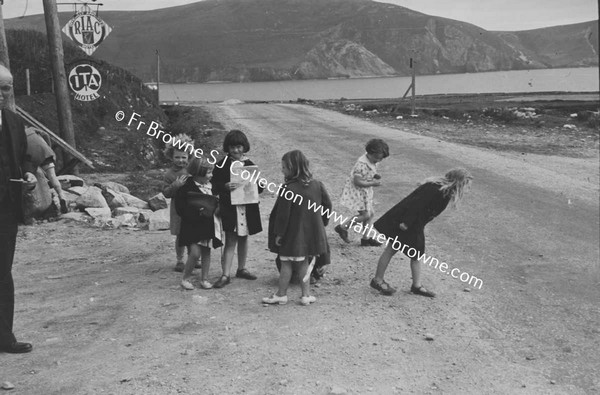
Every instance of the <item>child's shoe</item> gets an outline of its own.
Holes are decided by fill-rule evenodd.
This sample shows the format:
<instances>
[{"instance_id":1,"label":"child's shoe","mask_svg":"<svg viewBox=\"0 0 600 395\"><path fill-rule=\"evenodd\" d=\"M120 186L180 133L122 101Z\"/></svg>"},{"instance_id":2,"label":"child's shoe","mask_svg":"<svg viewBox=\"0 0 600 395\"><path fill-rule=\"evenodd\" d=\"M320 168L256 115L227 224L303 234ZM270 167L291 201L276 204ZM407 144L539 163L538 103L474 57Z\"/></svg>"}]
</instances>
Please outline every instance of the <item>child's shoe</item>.
<instances>
[{"instance_id":1,"label":"child's shoe","mask_svg":"<svg viewBox=\"0 0 600 395\"><path fill-rule=\"evenodd\" d=\"M370 283L370 286L375 289L379 291L380 291L380 293L384 295L389 296L393 295L396 291L397 290L390 286L387 282L383 281L379 283L373 278Z\"/></svg>"},{"instance_id":2,"label":"child's shoe","mask_svg":"<svg viewBox=\"0 0 600 395\"><path fill-rule=\"evenodd\" d=\"M184 263L182 262L177 262L173 270L180 273L184 271Z\"/></svg>"},{"instance_id":3,"label":"child's shoe","mask_svg":"<svg viewBox=\"0 0 600 395\"><path fill-rule=\"evenodd\" d=\"M350 240L348 238L348 231L345 229L340 226L342 225L338 225L333 229L337 232L344 242L349 243L350 243Z\"/></svg>"},{"instance_id":4,"label":"child's shoe","mask_svg":"<svg viewBox=\"0 0 600 395\"><path fill-rule=\"evenodd\" d=\"M279 296L275 294L274 294L270 297L266 297L261 300L265 304L277 304L284 305L287 303L288 299L287 295L283 296Z\"/></svg>"},{"instance_id":5,"label":"child's shoe","mask_svg":"<svg viewBox=\"0 0 600 395\"><path fill-rule=\"evenodd\" d=\"M312 303L316 302L316 297L311 295L309 296L302 296L301 299L301 303L303 306L307 306L311 304Z\"/></svg>"},{"instance_id":6,"label":"child's shoe","mask_svg":"<svg viewBox=\"0 0 600 395\"><path fill-rule=\"evenodd\" d=\"M187 279L183 279L181 282L181 286L186 290L194 290L195 288L191 281Z\"/></svg>"},{"instance_id":7,"label":"child's shoe","mask_svg":"<svg viewBox=\"0 0 600 395\"><path fill-rule=\"evenodd\" d=\"M199 285L200 285L201 288L206 289L211 289L213 288L213 284L206 280L202 280Z\"/></svg>"}]
</instances>

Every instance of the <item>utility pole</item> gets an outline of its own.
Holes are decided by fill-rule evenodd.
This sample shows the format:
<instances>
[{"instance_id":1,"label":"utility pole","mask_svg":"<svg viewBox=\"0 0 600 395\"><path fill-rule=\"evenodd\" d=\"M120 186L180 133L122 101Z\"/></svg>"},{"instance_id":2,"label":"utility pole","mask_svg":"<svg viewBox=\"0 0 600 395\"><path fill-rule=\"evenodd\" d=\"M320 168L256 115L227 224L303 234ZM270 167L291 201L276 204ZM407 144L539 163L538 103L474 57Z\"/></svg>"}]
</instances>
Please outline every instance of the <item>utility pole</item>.
<instances>
[{"instance_id":1,"label":"utility pole","mask_svg":"<svg viewBox=\"0 0 600 395\"><path fill-rule=\"evenodd\" d=\"M410 65L412 72L412 80L411 84L412 88L411 103L411 116L416 116L415 111L415 87L416 89L415 82L415 69L413 61L413 57L410 60Z\"/></svg>"},{"instance_id":2,"label":"utility pole","mask_svg":"<svg viewBox=\"0 0 600 395\"><path fill-rule=\"evenodd\" d=\"M56 99L58 118L58 122L61 136L71 147L76 148L74 131L69 93L67 85L67 78L64 66L64 55L62 41L61 31L59 23L57 5L55 0L43 0L43 4L46 24L48 42L53 74L53 83ZM63 157L63 167L66 167L72 159L71 155L65 153Z\"/></svg>"},{"instance_id":3,"label":"utility pole","mask_svg":"<svg viewBox=\"0 0 600 395\"><path fill-rule=\"evenodd\" d=\"M4 64L6 68L10 70L10 66L9 57L4 25L3 16L2 10L3 0L0 0L0 62ZM14 112L16 110L14 98L14 90L13 93L9 98L6 105L8 109Z\"/></svg>"},{"instance_id":4,"label":"utility pole","mask_svg":"<svg viewBox=\"0 0 600 395\"><path fill-rule=\"evenodd\" d=\"M156 49L157 65L157 100L159 107L160 105L160 55L158 49Z\"/></svg>"}]
</instances>

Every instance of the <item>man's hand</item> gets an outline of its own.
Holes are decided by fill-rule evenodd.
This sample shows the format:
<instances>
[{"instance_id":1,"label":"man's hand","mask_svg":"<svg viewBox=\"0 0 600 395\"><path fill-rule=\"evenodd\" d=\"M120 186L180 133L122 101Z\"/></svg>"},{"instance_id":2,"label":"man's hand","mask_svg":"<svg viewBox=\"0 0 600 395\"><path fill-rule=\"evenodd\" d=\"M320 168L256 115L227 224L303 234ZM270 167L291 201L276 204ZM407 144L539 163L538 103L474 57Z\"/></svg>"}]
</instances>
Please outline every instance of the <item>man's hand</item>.
<instances>
[{"instance_id":1,"label":"man's hand","mask_svg":"<svg viewBox=\"0 0 600 395\"><path fill-rule=\"evenodd\" d=\"M275 244L278 246L281 246L282 244L282 237L280 236L276 236L275 240Z\"/></svg>"},{"instance_id":2,"label":"man's hand","mask_svg":"<svg viewBox=\"0 0 600 395\"><path fill-rule=\"evenodd\" d=\"M37 179L34 174L30 173L31 172L26 172L24 175L24 180L25 180L23 184L24 186L27 190L32 190L36 187L37 183Z\"/></svg>"}]
</instances>

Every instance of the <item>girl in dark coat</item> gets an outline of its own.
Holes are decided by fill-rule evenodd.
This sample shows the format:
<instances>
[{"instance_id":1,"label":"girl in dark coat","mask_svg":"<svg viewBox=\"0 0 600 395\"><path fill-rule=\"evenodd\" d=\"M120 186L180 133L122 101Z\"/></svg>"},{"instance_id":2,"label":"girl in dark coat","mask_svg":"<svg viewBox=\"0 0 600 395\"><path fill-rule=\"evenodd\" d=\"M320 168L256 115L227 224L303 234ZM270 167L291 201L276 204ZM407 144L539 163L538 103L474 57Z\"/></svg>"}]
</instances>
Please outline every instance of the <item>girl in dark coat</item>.
<instances>
[{"instance_id":1,"label":"girl in dark coat","mask_svg":"<svg viewBox=\"0 0 600 395\"><path fill-rule=\"evenodd\" d=\"M389 242L389 238L396 239L404 246L402 250L411 260L412 283L411 292L422 296L435 297L434 293L424 288L421 283L421 270L419 261L415 258L423 255L425 247L424 229L425 225L442 212L451 201L454 206L462 198L464 189L469 186L472 177L466 169L451 169L444 177L428 180L386 213L374 223L374 227L388 238L388 242L386 248L380 257L375 276L371 281L370 285L385 295L392 295L396 290L384 281L384 274L391 259L397 252L400 247L395 244ZM412 249L417 251L416 255L409 256L407 252Z\"/></svg>"},{"instance_id":2,"label":"girl in dark coat","mask_svg":"<svg viewBox=\"0 0 600 395\"><path fill-rule=\"evenodd\" d=\"M223 150L228 154L223 160L216 164L213 180L214 190L220 200L220 213L225 234L225 246L222 258L222 277L214 284L215 288L220 288L230 283L231 268L235 251L237 245L238 261L238 268L236 272L236 277L251 280L258 278L245 268L248 249L248 236L261 232L262 228L259 208L259 204L231 205L231 191L241 186L231 182L231 167L236 162L241 162L245 167L255 164L244 155L250 150L250 144L245 134L238 130L231 130L224 139ZM259 187L259 194L264 189Z\"/></svg>"},{"instance_id":3,"label":"girl in dark coat","mask_svg":"<svg viewBox=\"0 0 600 395\"><path fill-rule=\"evenodd\" d=\"M280 255L281 266L278 291L270 297L263 298L263 303L270 304L287 304L287 291L293 270L292 265L297 265L299 278L305 279L311 258L328 252L328 247L323 216L323 212L332 208L331 201L323 183L313 179L309 167L309 162L300 150L294 150L285 154L282 159L282 171L285 177L284 192L279 195L269 218L269 250ZM316 298L310 294L310 281L301 281L301 287L302 291L301 304L305 306L315 302Z\"/></svg>"},{"instance_id":4,"label":"girl in dark coat","mask_svg":"<svg viewBox=\"0 0 600 395\"><path fill-rule=\"evenodd\" d=\"M193 290L194 286L191 281L193 268L200 257L201 259L201 280L200 285L204 290L214 287L208 280L210 265L211 246L215 248L221 247L221 224L216 212L208 216L201 212L207 209L194 205L192 200L198 200L197 196L207 195L212 196L212 187L211 182L213 167L206 158L199 158L195 157L188 163L187 170L189 176L177 191L175 197L175 206L176 212L181 218L181 224L178 239L179 247L188 246L189 250L183 272L182 287L187 290ZM205 200L211 200L208 196Z\"/></svg>"}]
</instances>

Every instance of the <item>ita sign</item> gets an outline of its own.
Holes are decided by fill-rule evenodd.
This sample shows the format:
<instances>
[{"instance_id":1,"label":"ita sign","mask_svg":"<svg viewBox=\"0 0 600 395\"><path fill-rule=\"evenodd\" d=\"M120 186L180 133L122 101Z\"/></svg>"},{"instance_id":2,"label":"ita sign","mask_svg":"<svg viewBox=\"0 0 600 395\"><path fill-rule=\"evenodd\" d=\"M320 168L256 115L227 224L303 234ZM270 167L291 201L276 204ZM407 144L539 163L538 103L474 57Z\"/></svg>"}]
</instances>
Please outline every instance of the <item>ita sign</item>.
<instances>
[{"instance_id":1,"label":"ita sign","mask_svg":"<svg viewBox=\"0 0 600 395\"><path fill-rule=\"evenodd\" d=\"M102 78L100 73L96 68L89 64L82 63L76 66L70 71L68 79L71 88L75 94L75 99L82 101L93 101L100 97L98 93L102 83Z\"/></svg>"},{"instance_id":2,"label":"ita sign","mask_svg":"<svg viewBox=\"0 0 600 395\"><path fill-rule=\"evenodd\" d=\"M91 55L109 34L112 29L98 17L96 15L89 7L84 5L67 24L63 27L62 31L83 49L86 54Z\"/></svg>"}]
</instances>

